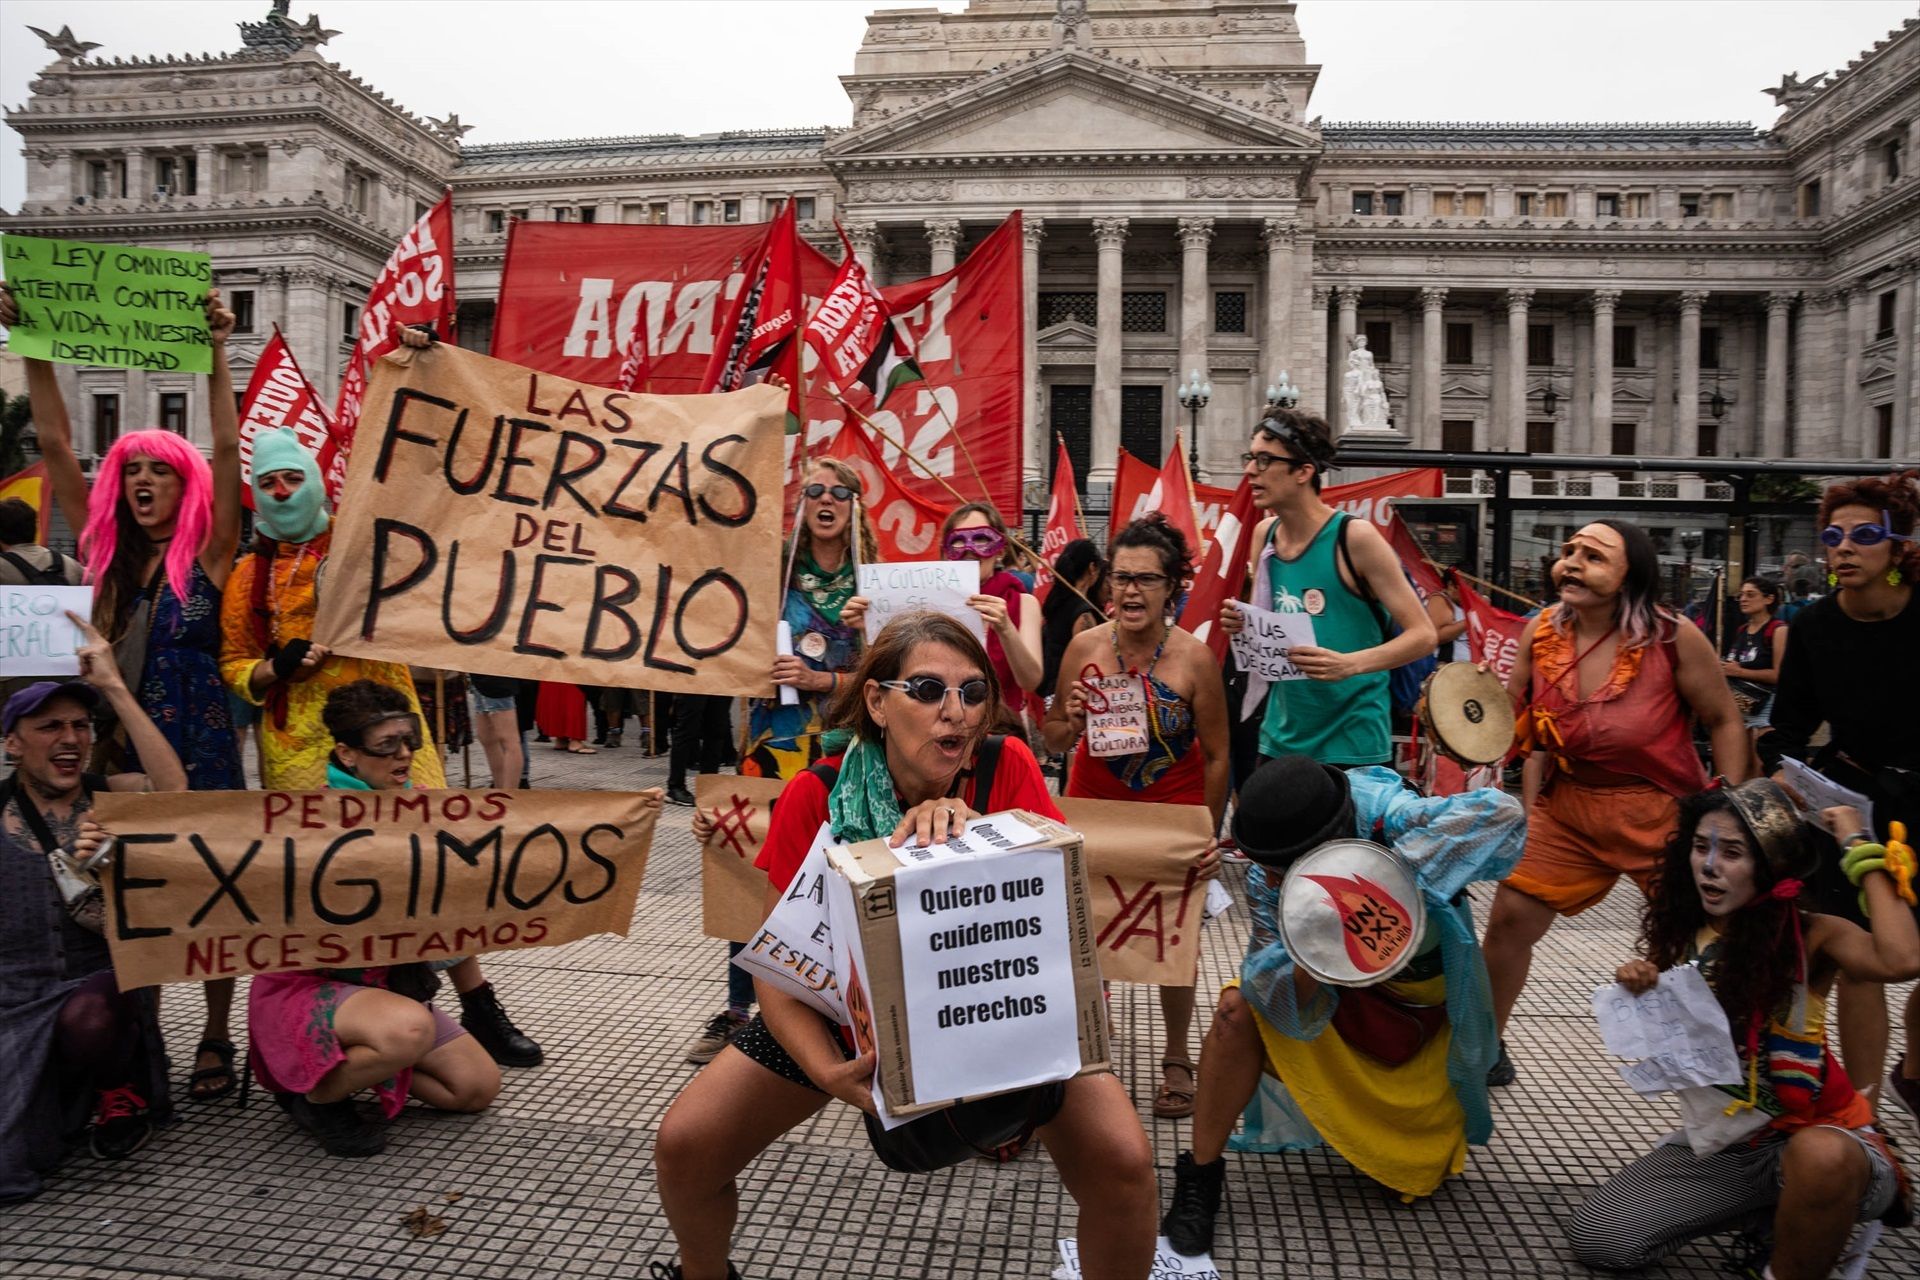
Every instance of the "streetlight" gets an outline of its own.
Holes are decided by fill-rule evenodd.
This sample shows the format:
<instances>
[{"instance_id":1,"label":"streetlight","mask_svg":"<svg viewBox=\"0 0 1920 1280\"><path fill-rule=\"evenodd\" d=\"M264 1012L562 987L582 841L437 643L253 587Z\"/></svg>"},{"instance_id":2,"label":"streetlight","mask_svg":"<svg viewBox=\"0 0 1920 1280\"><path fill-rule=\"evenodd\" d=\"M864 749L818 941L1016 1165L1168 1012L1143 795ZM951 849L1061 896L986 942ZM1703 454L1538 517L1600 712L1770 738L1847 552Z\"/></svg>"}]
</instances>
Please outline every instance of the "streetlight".
<instances>
[{"instance_id":1,"label":"streetlight","mask_svg":"<svg viewBox=\"0 0 1920 1280\"><path fill-rule=\"evenodd\" d=\"M1291 409L1297 406L1301 397L1300 389L1290 382L1288 372L1283 370L1278 374L1277 381L1268 385L1265 392L1265 400L1269 409Z\"/></svg>"},{"instance_id":2,"label":"streetlight","mask_svg":"<svg viewBox=\"0 0 1920 1280\"><path fill-rule=\"evenodd\" d=\"M1550 382L1542 393L1542 409L1546 416L1552 419L1555 415L1560 398Z\"/></svg>"},{"instance_id":3,"label":"streetlight","mask_svg":"<svg viewBox=\"0 0 1920 1280\"><path fill-rule=\"evenodd\" d=\"M1176 394L1180 404L1190 412L1189 457L1189 475L1197 478L1197 440L1199 411L1209 403L1211 395L1210 381L1203 384L1198 369L1190 370L1189 381L1183 385L1176 377Z\"/></svg>"}]
</instances>

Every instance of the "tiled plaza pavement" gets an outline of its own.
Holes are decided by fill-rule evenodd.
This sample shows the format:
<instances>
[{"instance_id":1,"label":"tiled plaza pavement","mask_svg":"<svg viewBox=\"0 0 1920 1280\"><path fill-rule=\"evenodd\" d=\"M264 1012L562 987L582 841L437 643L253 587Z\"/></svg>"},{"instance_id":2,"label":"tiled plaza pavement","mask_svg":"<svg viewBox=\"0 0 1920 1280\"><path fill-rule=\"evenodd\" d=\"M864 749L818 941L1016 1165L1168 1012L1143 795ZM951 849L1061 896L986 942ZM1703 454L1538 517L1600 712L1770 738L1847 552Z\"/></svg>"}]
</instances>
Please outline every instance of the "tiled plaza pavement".
<instances>
[{"instance_id":1,"label":"tiled plaza pavement","mask_svg":"<svg viewBox=\"0 0 1920 1280\"><path fill-rule=\"evenodd\" d=\"M631 935L493 957L486 963L515 1017L547 1047L546 1066L509 1073L499 1102L481 1117L448 1117L410 1106L393 1127L387 1153L366 1162L328 1159L257 1091L252 1106L183 1104L183 1118L133 1159L113 1165L77 1155L34 1203L0 1210L0 1275L12 1277L460 1277L632 1277L674 1254L650 1166L656 1122L690 1072L678 1052L686 1038L721 1005L723 945L699 936L698 864L684 809L666 810ZM1631 1096L1603 1059L1587 1007L1590 990L1627 953L1637 897L1629 890L1551 934L1542 946L1510 1040L1522 1079L1496 1096L1497 1134L1432 1200L1408 1207L1328 1154L1230 1158L1227 1208L1215 1257L1228 1278L1588 1275L1568 1257L1557 1224L1586 1189L1669 1130L1669 1109ZM1074 1211L1042 1153L997 1170L976 1162L923 1180L888 1173L870 1155L853 1112L837 1104L774 1148L744 1174L735 1263L753 1280L870 1277L1045 1277L1056 1263L1055 1240L1073 1231ZM1154 1145L1164 1198L1188 1125L1151 1119L1148 1108L1157 1077L1157 1003L1147 989L1121 988L1113 996L1117 1056ZM630 748L573 758L534 746L535 781L543 786L628 787L661 782L665 763ZM177 987L168 992L164 1019L180 1082L200 1024L198 995ZM1210 927L1202 961L1210 986L1235 971L1245 936L1243 909ZM1920 1233L1881 1244L1870 1275L1920 1275ZM1697 1246L1652 1273L1676 1278L1724 1275L1715 1250ZM445 1221L444 1232L416 1239L402 1220L420 1205ZM1907 1152L1920 1152L1920 1140L1903 1118L1893 1130Z\"/></svg>"}]
</instances>

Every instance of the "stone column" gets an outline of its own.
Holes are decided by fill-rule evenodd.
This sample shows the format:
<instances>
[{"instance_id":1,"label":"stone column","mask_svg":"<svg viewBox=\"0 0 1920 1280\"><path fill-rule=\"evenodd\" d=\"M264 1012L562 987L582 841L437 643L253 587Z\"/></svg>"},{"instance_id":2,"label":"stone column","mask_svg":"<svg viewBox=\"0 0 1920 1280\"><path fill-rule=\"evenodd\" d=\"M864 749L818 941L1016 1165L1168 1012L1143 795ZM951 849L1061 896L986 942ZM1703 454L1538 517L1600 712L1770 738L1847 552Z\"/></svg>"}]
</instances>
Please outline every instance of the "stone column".
<instances>
[{"instance_id":1,"label":"stone column","mask_svg":"<svg viewBox=\"0 0 1920 1280\"><path fill-rule=\"evenodd\" d=\"M1591 407L1589 417L1589 431L1585 452L1601 455L1611 452L1614 395L1613 374L1614 314L1623 292L1617 289L1600 289L1592 294L1593 327Z\"/></svg>"},{"instance_id":2,"label":"stone column","mask_svg":"<svg viewBox=\"0 0 1920 1280\"><path fill-rule=\"evenodd\" d=\"M218 159L214 146L208 142L195 146L196 168L196 194L207 198L219 194L221 187L218 169ZM342 194L336 186L334 196Z\"/></svg>"},{"instance_id":3,"label":"stone column","mask_svg":"<svg viewBox=\"0 0 1920 1280\"><path fill-rule=\"evenodd\" d=\"M669 225L688 225L690 221L690 197L686 195L670 195L667 200Z\"/></svg>"},{"instance_id":4,"label":"stone column","mask_svg":"<svg viewBox=\"0 0 1920 1280\"><path fill-rule=\"evenodd\" d=\"M1291 368L1291 308L1293 296L1292 261L1297 229L1292 219L1270 218L1263 222L1262 236L1267 248L1264 302L1262 308L1263 327L1262 364L1256 371L1255 385L1261 390L1282 371L1287 371L1298 382L1297 372Z\"/></svg>"},{"instance_id":5,"label":"stone column","mask_svg":"<svg viewBox=\"0 0 1920 1280\"><path fill-rule=\"evenodd\" d=\"M284 269L273 269L264 278L270 287L270 308L265 316L256 321L257 329L266 330L277 324L284 330L291 328L288 311L289 273Z\"/></svg>"},{"instance_id":6,"label":"stone column","mask_svg":"<svg viewBox=\"0 0 1920 1280\"><path fill-rule=\"evenodd\" d=\"M1023 311L1025 323L1023 396L1024 402L1023 427L1027 443L1026 466L1029 479L1045 479L1052 443L1044 437L1039 425L1043 417L1041 402L1041 386L1037 342L1037 297L1039 289L1040 248L1045 234L1045 218L1025 216L1022 224L1023 246Z\"/></svg>"},{"instance_id":7,"label":"stone column","mask_svg":"<svg viewBox=\"0 0 1920 1280\"><path fill-rule=\"evenodd\" d=\"M875 222L868 220L859 220L845 224L845 229L856 258L871 276L874 272L879 239L879 229Z\"/></svg>"},{"instance_id":8,"label":"stone column","mask_svg":"<svg viewBox=\"0 0 1920 1280\"><path fill-rule=\"evenodd\" d=\"M1864 284L1857 282L1844 288L1840 321L1842 334L1843 366L1841 394L1842 416L1840 427L1840 456L1870 456L1871 444L1861 447L1862 440L1868 435L1860 385L1860 361L1869 319L1870 298Z\"/></svg>"},{"instance_id":9,"label":"stone column","mask_svg":"<svg viewBox=\"0 0 1920 1280\"><path fill-rule=\"evenodd\" d=\"M1760 434L1760 334L1756 317L1749 313L1739 319L1740 359L1737 371L1738 401L1736 420L1739 425L1738 439L1731 448L1723 438L1722 453L1727 457L1736 446L1752 457L1757 451Z\"/></svg>"},{"instance_id":10,"label":"stone column","mask_svg":"<svg viewBox=\"0 0 1920 1280\"><path fill-rule=\"evenodd\" d=\"M147 201L152 196L152 186L148 183L146 156L144 150L138 147L126 147L124 151L125 177L127 198L137 202Z\"/></svg>"},{"instance_id":11,"label":"stone column","mask_svg":"<svg viewBox=\"0 0 1920 1280\"><path fill-rule=\"evenodd\" d=\"M1920 329L1920 317L1915 314L1920 304L1920 264L1910 258L1904 265L1897 288L1895 311L1895 369L1893 446L1897 457L1910 457L1920 442L1920 404L1916 403L1915 345Z\"/></svg>"},{"instance_id":12,"label":"stone column","mask_svg":"<svg viewBox=\"0 0 1920 1280\"><path fill-rule=\"evenodd\" d=\"M1587 443L1591 435L1592 385L1592 321L1590 313L1576 312L1570 322L1569 339L1572 349L1572 365L1568 399L1565 410L1566 432L1557 434L1557 449L1576 454L1587 452Z\"/></svg>"},{"instance_id":13,"label":"stone column","mask_svg":"<svg viewBox=\"0 0 1920 1280\"><path fill-rule=\"evenodd\" d=\"M1093 231L1097 248L1097 281L1096 342L1090 479L1110 484L1114 477L1119 444L1120 392L1122 360L1122 296L1123 246L1129 230L1128 219L1120 217L1094 218Z\"/></svg>"},{"instance_id":14,"label":"stone column","mask_svg":"<svg viewBox=\"0 0 1920 1280\"><path fill-rule=\"evenodd\" d=\"M1330 371L1327 400L1332 413L1330 425L1336 439L1347 431L1348 410L1343 394L1346 359L1357 329L1357 308L1362 291L1359 286L1343 285L1336 287L1334 292L1338 305L1338 318L1335 343L1329 359Z\"/></svg>"},{"instance_id":15,"label":"stone column","mask_svg":"<svg viewBox=\"0 0 1920 1280\"><path fill-rule=\"evenodd\" d=\"M1652 399L1646 421L1648 429L1637 450L1643 453L1672 455L1674 451L1675 349L1675 321L1664 305L1658 305L1653 316L1652 348L1653 364Z\"/></svg>"},{"instance_id":16,"label":"stone column","mask_svg":"<svg viewBox=\"0 0 1920 1280\"><path fill-rule=\"evenodd\" d=\"M962 233L961 224L956 220L926 220L924 226L931 253L929 275L939 275L953 269Z\"/></svg>"},{"instance_id":17,"label":"stone column","mask_svg":"<svg viewBox=\"0 0 1920 1280\"><path fill-rule=\"evenodd\" d=\"M1673 436L1675 455L1683 457L1699 456L1700 338L1701 311L1708 296L1706 290L1683 291L1678 298L1679 314L1678 359Z\"/></svg>"},{"instance_id":18,"label":"stone column","mask_svg":"<svg viewBox=\"0 0 1920 1280\"><path fill-rule=\"evenodd\" d=\"M1313 312L1311 339L1313 349L1310 354L1311 366L1318 371L1314 376L1297 380L1302 390L1302 407L1315 408L1331 422L1337 421L1338 380L1331 373L1332 361L1329 354L1329 307L1333 292L1332 286L1314 284L1311 288L1311 301Z\"/></svg>"},{"instance_id":19,"label":"stone column","mask_svg":"<svg viewBox=\"0 0 1920 1280\"><path fill-rule=\"evenodd\" d=\"M1790 310L1796 294L1780 290L1766 296L1767 315L1764 402L1762 422L1761 455L1769 461L1786 457L1788 426L1787 398L1789 350Z\"/></svg>"},{"instance_id":20,"label":"stone column","mask_svg":"<svg viewBox=\"0 0 1920 1280\"><path fill-rule=\"evenodd\" d=\"M1207 217L1189 217L1178 219L1177 233L1182 249L1179 337L1179 362L1174 372L1182 377L1190 370L1199 370L1203 382L1211 382L1211 371L1208 362L1208 339L1211 329L1211 313L1208 271L1208 248L1214 233L1214 219Z\"/></svg>"},{"instance_id":21,"label":"stone column","mask_svg":"<svg viewBox=\"0 0 1920 1280\"><path fill-rule=\"evenodd\" d=\"M1441 377L1444 354L1444 308L1448 290L1444 287L1425 287L1420 290L1422 317L1421 361L1419 370L1420 400L1419 419L1409 434L1416 448L1437 448L1441 436L1442 402Z\"/></svg>"},{"instance_id":22,"label":"stone column","mask_svg":"<svg viewBox=\"0 0 1920 1280\"><path fill-rule=\"evenodd\" d=\"M1507 290L1507 375L1506 418L1504 433L1489 424L1489 446L1504 435L1504 447L1514 452L1524 452L1526 447L1529 305L1534 292L1530 289Z\"/></svg>"}]
</instances>

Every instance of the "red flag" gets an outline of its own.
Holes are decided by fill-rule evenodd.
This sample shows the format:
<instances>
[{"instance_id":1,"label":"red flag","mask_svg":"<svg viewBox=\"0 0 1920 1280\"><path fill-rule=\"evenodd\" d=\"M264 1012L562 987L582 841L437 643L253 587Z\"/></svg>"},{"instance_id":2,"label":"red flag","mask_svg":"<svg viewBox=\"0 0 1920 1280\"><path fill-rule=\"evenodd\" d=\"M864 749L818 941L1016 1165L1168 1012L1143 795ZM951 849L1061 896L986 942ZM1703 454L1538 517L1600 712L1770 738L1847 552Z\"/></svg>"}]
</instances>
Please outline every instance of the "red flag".
<instances>
[{"instance_id":1,"label":"red flag","mask_svg":"<svg viewBox=\"0 0 1920 1280\"><path fill-rule=\"evenodd\" d=\"M799 243L793 201L787 200L769 225L761 246L746 266L746 283L730 309L702 382L702 392L729 391L763 382L777 371L785 375L789 388L787 435L798 435L803 420L802 385L795 347L804 306L801 283Z\"/></svg>"},{"instance_id":2,"label":"red flag","mask_svg":"<svg viewBox=\"0 0 1920 1280\"><path fill-rule=\"evenodd\" d=\"M242 401L239 426L243 500L250 510L254 505L250 457L258 434L281 427L292 427L303 445L315 455L324 476L333 464L336 443L331 431L332 424L320 395L307 379L276 325L254 368Z\"/></svg>"},{"instance_id":3,"label":"red flag","mask_svg":"<svg viewBox=\"0 0 1920 1280\"><path fill-rule=\"evenodd\" d=\"M822 453L846 462L861 476L864 495L862 505L874 528L882 561L915 561L939 557L935 543L948 508L926 500L903 485L863 426L853 421L837 434Z\"/></svg>"},{"instance_id":4,"label":"red flag","mask_svg":"<svg viewBox=\"0 0 1920 1280\"><path fill-rule=\"evenodd\" d=\"M452 337L455 314L452 199L451 189L413 225L395 248L371 286L357 325L356 339L342 379L332 427L335 452L328 474L329 492L336 502L362 405L369 363L397 346L396 325L432 325L443 339Z\"/></svg>"},{"instance_id":5,"label":"red flag","mask_svg":"<svg viewBox=\"0 0 1920 1280\"><path fill-rule=\"evenodd\" d=\"M1493 605L1472 588L1469 583L1456 575L1454 580L1467 624L1470 653L1473 661L1485 663L1504 683L1510 679L1528 623L1526 618Z\"/></svg>"},{"instance_id":6,"label":"red flag","mask_svg":"<svg viewBox=\"0 0 1920 1280\"><path fill-rule=\"evenodd\" d=\"M841 392L856 385L866 387L877 411L896 387L925 379L891 316L890 310L848 241L843 228L836 223L846 250L844 259L826 295L815 307L801 337L818 354L828 385Z\"/></svg>"},{"instance_id":7,"label":"red flag","mask_svg":"<svg viewBox=\"0 0 1920 1280\"><path fill-rule=\"evenodd\" d=\"M49 535L51 504L46 464L43 460L34 463L11 475L0 479L0 500L17 498L36 508L38 522L36 541L44 546Z\"/></svg>"},{"instance_id":8,"label":"red flag","mask_svg":"<svg viewBox=\"0 0 1920 1280\"><path fill-rule=\"evenodd\" d=\"M1109 523L1109 540L1128 524L1154 511L1160 511L1183 533L1196 557L1204 554L1195 515L1194 493L1180 438L1176 435L1173 446L1158 472L1123 449L1119 451Z\"/></svg>"},{"instance_id":9,"label":"red flag","mask_svg":"<svg viewBox=\"0 0 1920 1280\"><path fill-rule=\"evenodd\" d=\"M1238 598L1246 579L1250 542L1261 515L1255 508L1249 481L1243 478L1238 488L1234 490L1218 522L1215 535L1191 587L1179 620L1180 625L1208 644L1217 661L1225 661L1229 638L1218 627L1219 613L1226 600Z\"/></svg>"},{"instance_id":10,"label":"red flag","mask_svg":"<svg viewBox=\"0 0 1920 1280\"><path fill-rule=\"evenodd\" d=\"M641 293L632 325L627 336L626 353L621 365L617 385L620 390L632 390L638 387L643 393L651 389L652 373L648 298Z\"/></svg>"},{"instance_id":11,"label":"red flag","mask_svg":"<svg viewBox=\"0 0 1920 1280\"><path fill-rule=\"evenodd\" d=\"M1442 491L1443 471L1437 468L1424 468L1394 473L1361 482L1326 489L1321 495L1324 502L1358 517L1373 521L1395 550L1423 598L1442 589L1440 575L1411 531L1392 506L1392 499L1407 497L1439 497Z\"/></svg>"},{"instance_id":12,"label":"red flag","mask_svg":"<svg viewBox=\"0 0 1920 1280\"><path fill-rule=\"evenodd\" d=\"M1068 543L1083 536L1078 523L1077 492L1071 458L1062 439L1059 443L1048 513L1039 551L1044 567L1037 572L1033 595L1044 603L1054 581L1051 569Z\"/></svg>"}]
</instances>

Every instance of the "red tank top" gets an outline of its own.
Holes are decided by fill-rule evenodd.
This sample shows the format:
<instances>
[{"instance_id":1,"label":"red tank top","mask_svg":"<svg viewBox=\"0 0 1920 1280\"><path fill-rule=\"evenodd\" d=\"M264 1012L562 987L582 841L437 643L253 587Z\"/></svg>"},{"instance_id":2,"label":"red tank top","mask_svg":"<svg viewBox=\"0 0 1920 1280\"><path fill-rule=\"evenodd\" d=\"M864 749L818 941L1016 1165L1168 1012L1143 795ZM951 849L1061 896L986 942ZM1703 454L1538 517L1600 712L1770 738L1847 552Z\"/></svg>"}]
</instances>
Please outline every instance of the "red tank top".
<instances>
[{"instance_id":1,"label":"red tank top","mask_svg":"<svg viewBox=\"0 0 1920 1280\"><path fill-rule=\"evenodd\" d=\"M1532 713L1536 721L1535 746L1559 758L1638 778L1678 798L1703 790L1709 778L1692 743L1690 711L1678 693L1675 678L1677 647L1671 623L1663 622L1657 641L1638 650L1620 650L1608 680L1584 698L1578 697L1573 645L1542 613L1532 634Z\"/></svg>"}]
</instances>

